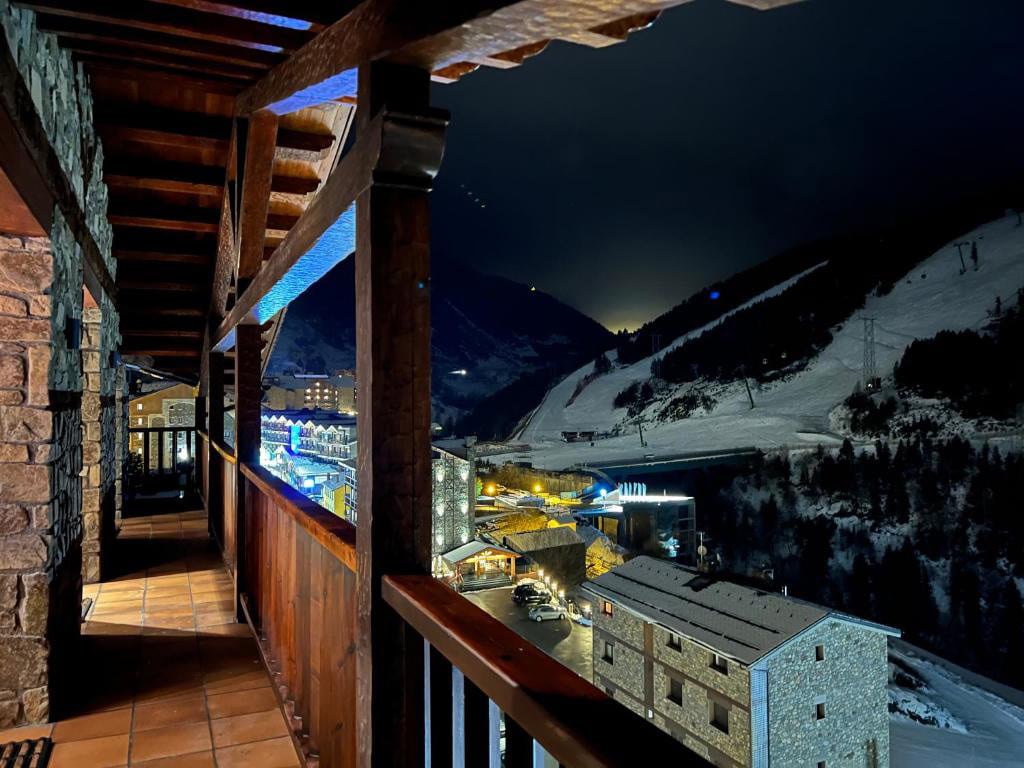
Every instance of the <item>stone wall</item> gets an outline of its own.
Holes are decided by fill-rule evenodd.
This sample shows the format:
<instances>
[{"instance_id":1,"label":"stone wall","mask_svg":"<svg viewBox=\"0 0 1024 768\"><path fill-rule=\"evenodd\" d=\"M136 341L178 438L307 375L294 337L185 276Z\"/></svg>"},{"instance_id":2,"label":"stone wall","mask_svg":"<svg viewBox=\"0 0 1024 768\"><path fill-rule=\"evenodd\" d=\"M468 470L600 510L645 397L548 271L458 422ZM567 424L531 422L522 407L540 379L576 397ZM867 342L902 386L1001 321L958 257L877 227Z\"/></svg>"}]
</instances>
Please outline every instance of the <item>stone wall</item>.
<instances>
[{"instance_id":1,"label":"stone wall","mask_svg":"<svg viewBox=\"0 0 1024 768\"><path fill-rule=\"evenodd\" d=\"M52 240L0 235L0 459L0 597L0 726L47 720L54 692L49 683L68 673L58 662L71 659L78 632L81 596L80 576L81 500L80 356L74 345L75 320L81 317L81 258L59 214L55 219Z\"/></svg>"},{"instance_id":2,"label":"stone wall","mask_svg":"<svg viewBox=\"0 0 1024 768\"><path fill-rule=\"evenodd\" d=\"M796 639L768 661L768 736L771 765L816 765L822 760L828 768L887 768L889 764L889 718L887 706L887 638L879 632L841 621L831 619L820 623ZM815 705L821 699L825 704L825 718L816 720ZM823 645L824 660L816 661L816 645Z\"/></svg>"}]
</instances>

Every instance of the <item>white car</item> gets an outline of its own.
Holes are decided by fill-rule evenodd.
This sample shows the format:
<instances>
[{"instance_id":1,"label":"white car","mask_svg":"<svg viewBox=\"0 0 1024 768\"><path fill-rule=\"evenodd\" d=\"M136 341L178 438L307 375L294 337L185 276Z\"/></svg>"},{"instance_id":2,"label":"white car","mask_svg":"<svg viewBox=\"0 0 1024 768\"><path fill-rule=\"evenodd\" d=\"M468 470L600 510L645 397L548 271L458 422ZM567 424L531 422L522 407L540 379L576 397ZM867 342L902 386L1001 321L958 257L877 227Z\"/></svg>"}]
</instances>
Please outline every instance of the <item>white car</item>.
<instances>
[{"instance_id":1,"label":"white car","mask_svg":"<svg viewBox=\"0 0 1024 768\"><path fill-rule=\"evenodd\" d=\"M566 608L560 605L542 604L529 609L529 618L534 621L539 622L556 619L561 620L565 620L568 614Z\"/></svg>"}]
</instances>

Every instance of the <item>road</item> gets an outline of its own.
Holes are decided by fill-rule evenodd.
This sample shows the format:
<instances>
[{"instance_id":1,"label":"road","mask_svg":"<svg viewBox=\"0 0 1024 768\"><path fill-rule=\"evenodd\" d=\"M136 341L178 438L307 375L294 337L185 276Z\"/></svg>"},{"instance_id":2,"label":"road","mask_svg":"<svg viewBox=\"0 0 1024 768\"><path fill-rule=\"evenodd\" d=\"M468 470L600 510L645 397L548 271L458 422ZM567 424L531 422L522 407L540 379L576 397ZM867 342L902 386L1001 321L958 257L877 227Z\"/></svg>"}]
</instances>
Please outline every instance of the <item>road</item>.
<instances>
[{"instance_id":1,"label":"road","mask_svg":"<svg viewBox=\"0 0 1024 768\"><path fill-rule=\"evenodd\" d=\"M592 630L568 620L558 621L533 622L528 619L528 606L517 606L511 599L511 587L476 592L464 593L465 597L486 611L525 639L586 679L592 682Z\"/></svg>"}]
</instances>

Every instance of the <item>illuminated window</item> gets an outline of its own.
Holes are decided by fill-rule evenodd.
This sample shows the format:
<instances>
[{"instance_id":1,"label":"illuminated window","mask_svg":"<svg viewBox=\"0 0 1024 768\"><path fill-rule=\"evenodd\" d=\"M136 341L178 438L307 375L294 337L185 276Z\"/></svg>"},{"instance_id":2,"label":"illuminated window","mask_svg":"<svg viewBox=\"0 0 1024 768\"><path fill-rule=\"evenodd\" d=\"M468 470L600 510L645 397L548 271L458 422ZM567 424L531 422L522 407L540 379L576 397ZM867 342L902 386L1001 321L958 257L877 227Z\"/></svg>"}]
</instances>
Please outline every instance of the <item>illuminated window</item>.
<instances>
[{"instance_id":1,"label":"illuminated window","mask_svg":"<svg viewBox=\"0 0 1024 768\"><path fill-rule=\"evenodd\" d=\"M680 636L669 632L669 635L667 643L668 647L681 652L682 647L681 638Z\"/></svg>"},{"instance_id":2,"label":"illuminated window","mask_svg":"<svg viewBox=\"0 0 1024 768\"><path fill-rule=\"evenodd\" d=\"M613 608L612 604L608 601L603 601L602 606L602 613L605 615L610 617L613 616Z\"/></svg>"},{"instance_id":3,"label":"illuminated window","mask_svg":"<svg viewBox=\"0 0 1024 768\"><path fill-rule=\"evenodd\" d=\"M142 403L138 403L137 406L137 410L140 411L144 408L143 407Z\"/></svg>"}]
</instances>

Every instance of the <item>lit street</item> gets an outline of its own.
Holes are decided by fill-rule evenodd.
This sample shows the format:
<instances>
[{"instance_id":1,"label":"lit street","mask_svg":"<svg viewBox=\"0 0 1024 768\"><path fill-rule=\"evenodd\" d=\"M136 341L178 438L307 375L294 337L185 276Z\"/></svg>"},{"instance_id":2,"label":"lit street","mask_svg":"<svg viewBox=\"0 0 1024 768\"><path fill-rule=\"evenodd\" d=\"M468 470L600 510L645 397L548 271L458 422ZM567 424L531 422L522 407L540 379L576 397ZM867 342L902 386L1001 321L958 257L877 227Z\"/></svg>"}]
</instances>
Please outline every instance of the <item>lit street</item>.
<instances>
[{"instance_id":1,"label":"lit street","mask_svg":"<svg viewBox=\"0 0 1024 768\"><path fill-rule=\"evenodd\" d=\"M590 682L592 673L592 629L579 625L569 620L556 620L537 622L528 620L529 606L517 606L511 599L511 587L466 593L465 597L482 608L530 642L585 678Z\"/></svg>"}]
</instances>

